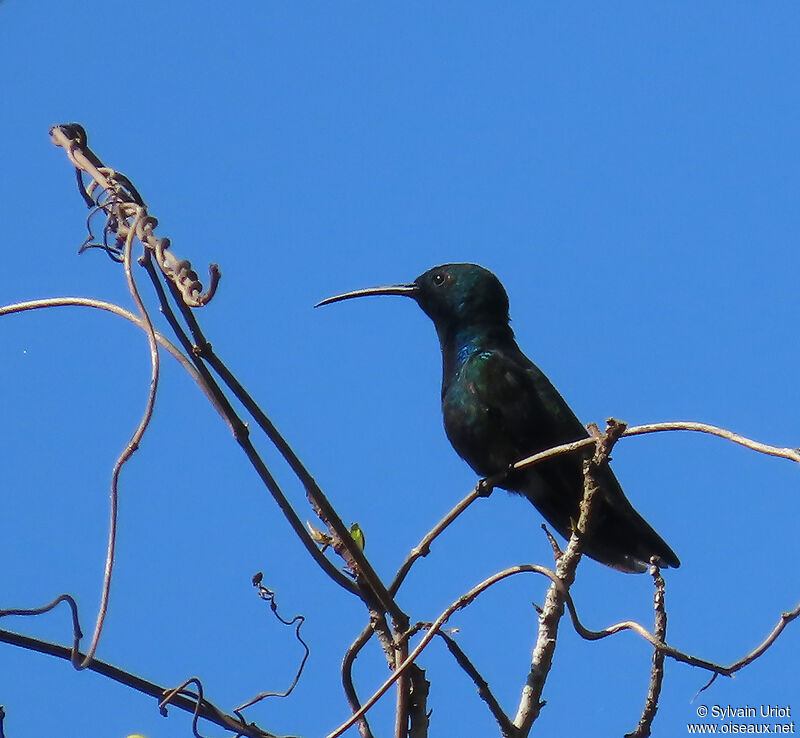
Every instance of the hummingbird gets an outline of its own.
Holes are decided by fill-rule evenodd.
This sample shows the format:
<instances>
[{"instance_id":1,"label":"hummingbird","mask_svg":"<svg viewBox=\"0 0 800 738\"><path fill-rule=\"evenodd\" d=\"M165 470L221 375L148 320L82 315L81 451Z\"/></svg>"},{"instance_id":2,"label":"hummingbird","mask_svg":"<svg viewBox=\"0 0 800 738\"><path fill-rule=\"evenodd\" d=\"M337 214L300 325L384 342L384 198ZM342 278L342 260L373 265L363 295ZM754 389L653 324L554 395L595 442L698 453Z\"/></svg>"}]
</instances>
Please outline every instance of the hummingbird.
<instances>
[{"instance_id":1,"label":"hummingbird","mask_svg":"<svg viewBox=\"0 0 800 738\"><path fill-rule=\"evenodd\" d=\"M516 461L547 449L589 437L589 433L545 375L518 347L510 323L508 294L498 278L490 271L476 264L447 264L433 267L408 284L361 289L327 298L316 306L359 297L377 295L398 295L412 298L434 323L442 354L441 404L445 432L456 453L482 478L505 474L497 486L526 497L563 538L568 539L579 516L579 506L584 491L581 453L558 456L520 470L508 471ZM646 571L653 556L661 567L677 567L681 564L675 553L632 506L608 464L599 470L600 491L593 504L593 521L589 536L582 542L584 554L622 572L636 573Z\"/></svg>"}]
</instances>

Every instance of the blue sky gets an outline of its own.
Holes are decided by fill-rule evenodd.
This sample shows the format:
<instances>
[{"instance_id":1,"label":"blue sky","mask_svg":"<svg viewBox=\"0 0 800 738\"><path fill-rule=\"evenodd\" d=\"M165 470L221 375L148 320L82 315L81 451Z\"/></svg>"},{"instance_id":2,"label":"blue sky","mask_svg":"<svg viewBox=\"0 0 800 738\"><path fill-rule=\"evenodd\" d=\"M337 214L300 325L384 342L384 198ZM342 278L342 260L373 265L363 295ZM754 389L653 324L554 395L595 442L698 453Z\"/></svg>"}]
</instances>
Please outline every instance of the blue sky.
<instances>
[{"instance_id":1,"label":"blue sky","mask_svg":"<svg viewBox=\"0 0 800 738\"><path fill-rule=\"evenodd\" d=\"M87 295L129 304L121 269L96 251L77 256L86 214L64 154L48 142L49 125L76 120L87 128L93 150L136 183L178 256L223 268L219 295L198 315L215 347L283 431L347 521L357 520L367 534L367 554L387 581L416 542L476 481L444 438L438 404L440 369L436 334L411 301L386 298L311 309L324 296L363 286L409 281L436 263L471 260L492 269L507 286L516 337L586 423L615 416L632 424L677 419L710 421L772 444L798 446L798 252L800 8L794 3L407 3L103 4L5 1L0 7L3 253L2 304L52 295ZM293 698L253 708L249 717L277 733L323 736L348 714L338 679L340 656L366 620L357 603L325 579L293 537L221 422L177 365L166 358L154 424L122 479L119 556L108 625L97 656L162 684L200 675L212 700L225 709L290 682L301 652L250 589L249 576L261 569L284 614L303 613L313 656ZM0 607L36 607L64 590L77 596L89 632L99 598L110 470L144 408L149 370L144 336L111 316L63 309L2 319L3 432ZM707 437L673 434L623 440L614 453L614 467L632 501L677 552L684 565L666 574L670 643L725 664L748 652L798 599L797 468ZM190 734L188 717L175 711L164 721L151 700L52 659L5 646L0 651L0 691L9 738L50 734L165 737ZM619 736L634 728L646 693L650 648L632 633L588 644L564 627L536 734ZM429 620L480 579L513 563L552 561L536 510L501 491L472 508L416 568L398 599L414 619ZM507 710L513 713L525 675L545 581L519 578L500 585L451 623ZM800 630L795 623L763 659L690 702L707 675L670 661L654 735L682 736L700 704L795 706ZM433 735L494 736L494 724L471 684L437 643L421 661L432 683ZM651 582L583 562L573 593L586 625L599 628L624 618L652 622ZM64 643L70 638L65 612L0 625ZM357 661L358 688L365 695L386 676L376 647ZM265 444L258 441L302 511L303 495ZM392 698L372 722L385 735Z\"/></svg>"}]
</instances>

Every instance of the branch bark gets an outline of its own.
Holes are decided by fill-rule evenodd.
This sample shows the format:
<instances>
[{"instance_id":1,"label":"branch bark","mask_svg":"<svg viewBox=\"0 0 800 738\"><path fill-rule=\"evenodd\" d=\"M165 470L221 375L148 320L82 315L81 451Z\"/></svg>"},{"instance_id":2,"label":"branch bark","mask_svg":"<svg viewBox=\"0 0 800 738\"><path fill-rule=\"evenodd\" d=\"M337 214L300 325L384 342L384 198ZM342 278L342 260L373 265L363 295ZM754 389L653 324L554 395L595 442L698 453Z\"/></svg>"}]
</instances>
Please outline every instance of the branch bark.
<instances>
[{"instance_id":1,"label":"branch bark","mask_svg":"<svg viewBox=\"0 0 800 738\"><path fill-rule=\"evenodd\" d=\"M224 713L205 699L197 710L198 701L181 694L177 694L170 700L170 704L190 714L198 713L202 718L234 733L252 738L277 738L276 735L260 728L253 723L247 724L235 717ZM155 698L160 701L170 690L102 661L94 659L87 665L86 669L97 673L144 694ZM70 661L71 657L71 649L55 644L4 630L0 630L0 641L5 643ZM79 653L79 657L85 656Z\"/></svg>"},{"instance_id":2,"label":"branch bark","mask_svg":"<svg viewBox=\"0 0 800 738\"><path fill-rule=\"evenodd\" d=\"M580 506L580 516L566 548L557 560L556 573L559 582L553 581L548 589L544 605L539 618L539 630L532 656L531 666L513 723L517 730L517 735L523 737L528 735L533 724L545 703L541 699L545 683L551 667L556 644L559 623L563 614L570 587L574 581L577 567L582 555L581 548L582 539L591 533L591 513L593 500L600 488L595 474L607 461L612 448L625 429L625 424L610 419L605 433L589 439L595 446L595 454L583 462L584 494Z\"/></svg>"},{"instance_id":3,"label":"branch bark","mask_svg":"<svg viewBox=\"0 0 800 738\"><path fill-rule=\"evenodd\" d=\"M664 674L664 663L665 653L661 648L654 647L648 692L642 714L636 729L624 737L627 738L648 738L651 733L651 728L658 709L658 705ZM666 642L667 618L665 603L665 582L657 565L651 563L650 572L654 580L655 589L654 598L655 621L654 626L654 636L661 642Z\"/></svg>"}]
</instances>

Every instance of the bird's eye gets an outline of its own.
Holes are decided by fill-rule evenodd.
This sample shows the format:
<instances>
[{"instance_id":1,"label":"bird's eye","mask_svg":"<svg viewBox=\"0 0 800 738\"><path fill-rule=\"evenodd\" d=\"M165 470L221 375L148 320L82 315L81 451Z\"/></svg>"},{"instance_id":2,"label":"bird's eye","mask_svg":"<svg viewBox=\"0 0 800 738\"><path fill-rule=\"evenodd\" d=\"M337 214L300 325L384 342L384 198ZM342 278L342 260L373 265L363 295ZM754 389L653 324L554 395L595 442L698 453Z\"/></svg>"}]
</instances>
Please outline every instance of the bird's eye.
<instances>
[{"instance_id":1,"label":"bird's eye","mask_svg":"<svg viewBox=\"0 0 800 738\"><path fill-rule=\"evenodd\" d=\"M445 281L445 276L443 272L438 272L433 275L433 283L437 286L441 286Z\"/></svg>"}]
</instances>

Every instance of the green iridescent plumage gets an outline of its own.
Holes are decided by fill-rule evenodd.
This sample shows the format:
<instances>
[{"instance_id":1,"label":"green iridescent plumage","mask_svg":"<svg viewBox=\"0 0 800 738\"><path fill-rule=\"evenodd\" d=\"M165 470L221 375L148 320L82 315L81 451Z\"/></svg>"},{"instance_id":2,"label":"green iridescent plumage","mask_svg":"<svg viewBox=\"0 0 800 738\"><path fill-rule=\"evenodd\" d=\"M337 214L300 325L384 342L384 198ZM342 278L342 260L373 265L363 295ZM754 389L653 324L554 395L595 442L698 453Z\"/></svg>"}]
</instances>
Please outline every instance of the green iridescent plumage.
<instances>
[{"instance_id":1,"label":"green iridescent plumage","mask_svg":"<svg viewBox=\"0 0 800 738\"><path fill-rule=\"evenodd\" d=\"M443 358L442 407L445 431L456 452L482 477L504 472L515 461L554 446L588 437L588 432L544 374L519 349L509 324L508 299L502 284L491 272L475 264L448 264L430 269L410 284L360 290L324 300L322 304L360 296L390 294L412 297L433 321L439 338ZM663 566L679 567L678 557L630 504L608 465L601 472L602 490L594 505L592 534L584 543L584 551L594 559L625 572L643 572L654 555ZM568 537L583 493L582 456L573 453L548 460L508 477L502 486L529 499L562 536Z\"/></svg>"}]
</instances>

